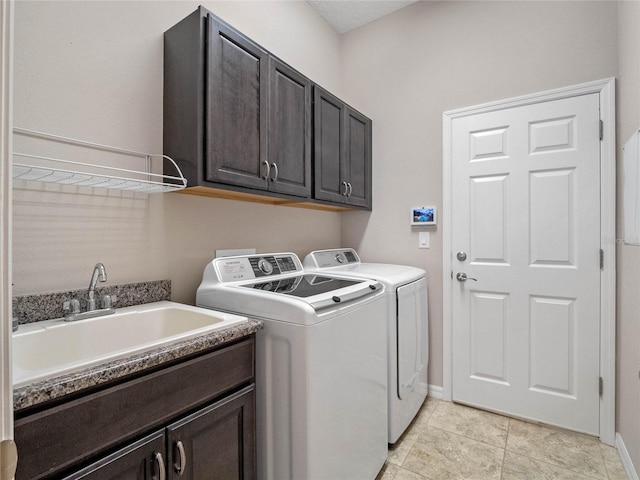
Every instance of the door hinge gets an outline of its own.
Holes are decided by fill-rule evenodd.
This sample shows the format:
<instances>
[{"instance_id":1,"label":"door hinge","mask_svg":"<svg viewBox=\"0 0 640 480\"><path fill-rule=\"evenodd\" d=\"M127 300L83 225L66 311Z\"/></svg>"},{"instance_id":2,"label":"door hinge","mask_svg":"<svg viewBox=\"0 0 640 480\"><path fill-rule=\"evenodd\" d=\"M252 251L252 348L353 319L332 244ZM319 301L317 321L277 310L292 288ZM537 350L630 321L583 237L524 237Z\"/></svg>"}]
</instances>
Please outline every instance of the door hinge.
<instances>
[{"instance_id":1,"label":"door hinge","mask_svg":"<svg viewBox=\"0 0 640 480\"><path fill-rule=\"evenodd\" d=\"M599 123L599 136L600 140L603 140L604 134L604 124L603 120L600 120Z\"/></svg>"},{"instance_id":2,"label":"door hinge","mask_svg":"<svg viewBox=\"0 0 640 480\"><path fill-rule=\"evenodd\" d=\"M604 265L604 253L603 249L600 249L599 258L600 269L603 269Z\"/></svg>"},{"instance_id":3,"label":"door hinge","mask_svg":"<svg viewBox=\"0 0 640 480\"><path fill-rule=\"evenodd\" d=\"M603 378L601 377L599 377L599 395L602 396L603 394Z\"/></svg>"}]
</instances>

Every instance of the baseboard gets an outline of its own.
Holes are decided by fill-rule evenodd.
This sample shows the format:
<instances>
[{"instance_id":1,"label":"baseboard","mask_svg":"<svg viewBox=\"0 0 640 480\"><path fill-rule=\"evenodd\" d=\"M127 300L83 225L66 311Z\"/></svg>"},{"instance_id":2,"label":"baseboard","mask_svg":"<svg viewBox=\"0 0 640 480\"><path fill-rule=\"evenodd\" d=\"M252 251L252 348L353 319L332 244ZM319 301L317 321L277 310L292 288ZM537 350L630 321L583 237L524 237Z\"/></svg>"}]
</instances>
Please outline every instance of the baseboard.
<instances>
[{"instance_id":1,"label":"baseboard","mask_svg":"<svg viewBox=\"0 0 640 480\"><path fill-rule=\"evenodd\" d=\"M443 387L435 385L430 384L428 387L428 396L429 396L435 399L442 400L444 399Z\"/></svg>"},{"instance_id":2,"label":"baseboard","mask_svg":"<svg viewBox=\"0 0 640 480\"><path fill-rule=\"evenodd\" d=\"M623 440L620 434L616 432L616 437L615 444L621 459L629 480L640 480L625 445Z\"/></svg>"}]
</instances>

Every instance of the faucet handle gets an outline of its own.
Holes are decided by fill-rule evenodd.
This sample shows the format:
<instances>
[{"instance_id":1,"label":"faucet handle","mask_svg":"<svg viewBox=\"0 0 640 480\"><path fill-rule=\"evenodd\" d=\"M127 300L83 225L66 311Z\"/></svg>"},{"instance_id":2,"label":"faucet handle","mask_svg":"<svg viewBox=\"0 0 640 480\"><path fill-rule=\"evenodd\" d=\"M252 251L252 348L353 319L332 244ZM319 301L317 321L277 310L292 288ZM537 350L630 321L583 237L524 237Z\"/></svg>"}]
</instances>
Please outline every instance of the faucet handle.
<instances>
[{"instance_id":1,"label":"faucet handle","mask_svg":"<svg viewBox=\"0 0 640 480\"><path fill-rule=\"evenodd\" d=\"M66 315L67 314L76 314L80 312L80 303L78 299L77 298L73 298L69 301L65 301L63 304L63 309Z\"/></svg>"},{"instance_id":2,"label":"faucet handle","mask_svg":"<svg viewBox=\"0 0 640 480\"><path fill-rule=\"evenodd\" d=\"M117 301L117 297L114 293L114 295L108 295L106 294L102 296L101 305L101 307L104 309L113 307Z\"/></svg>"}]
</instances>

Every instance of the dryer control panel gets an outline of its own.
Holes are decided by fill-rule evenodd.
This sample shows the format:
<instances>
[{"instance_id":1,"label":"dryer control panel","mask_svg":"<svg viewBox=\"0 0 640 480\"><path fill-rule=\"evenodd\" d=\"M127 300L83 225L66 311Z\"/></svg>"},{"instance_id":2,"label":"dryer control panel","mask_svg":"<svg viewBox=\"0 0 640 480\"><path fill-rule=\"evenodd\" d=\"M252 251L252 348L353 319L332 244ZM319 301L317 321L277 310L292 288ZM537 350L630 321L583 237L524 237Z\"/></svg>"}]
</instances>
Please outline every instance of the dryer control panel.
<instances>
[{"instance_id":1,"label":"dryer control panel","mask_svg":"<svg viewBox=\"0 0 640 480\"><path fill-rule=\"evenodd\" d=\"M305 265L317 268L327 268L360 263L360 259L354 249L348 248L343 249L335 249L311 252L305 259ZM309 265L306 263L310 258L313 265Z\"/></svg>"}]
</instances>

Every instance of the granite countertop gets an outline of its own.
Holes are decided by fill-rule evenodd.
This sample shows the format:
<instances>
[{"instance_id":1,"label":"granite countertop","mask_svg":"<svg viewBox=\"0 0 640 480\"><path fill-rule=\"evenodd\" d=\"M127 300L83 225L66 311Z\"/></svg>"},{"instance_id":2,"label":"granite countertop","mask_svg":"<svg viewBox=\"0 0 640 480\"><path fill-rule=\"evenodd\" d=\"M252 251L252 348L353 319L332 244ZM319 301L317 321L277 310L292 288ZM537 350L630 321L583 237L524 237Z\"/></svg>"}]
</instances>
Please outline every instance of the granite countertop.
<instances>
[{"instance_id":1,"label":"granite countertop","mask_svg":"<svg viewBox=\"0 0 640 480\"><path fill-rule=\"evenodd\" d=\"M248 336L262 329L264 325L262 321L252 319L248 320L214 332L134 355L130 357L112 361L75 372L40 381L15 389L13 394L14 408L15 412L89 388L96 386L184 357Z\"/></svg>"}]
</instances>

